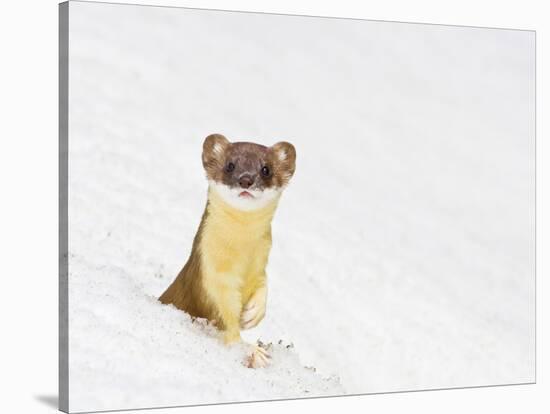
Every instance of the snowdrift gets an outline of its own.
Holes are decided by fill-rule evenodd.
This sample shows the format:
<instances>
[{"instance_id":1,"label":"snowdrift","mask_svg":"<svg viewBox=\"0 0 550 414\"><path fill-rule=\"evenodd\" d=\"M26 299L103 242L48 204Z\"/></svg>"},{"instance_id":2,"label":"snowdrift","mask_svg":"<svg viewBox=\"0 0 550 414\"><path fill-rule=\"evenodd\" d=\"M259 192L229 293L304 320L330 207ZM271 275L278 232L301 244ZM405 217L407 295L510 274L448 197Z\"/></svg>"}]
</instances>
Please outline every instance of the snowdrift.
<instances>
[{"instance_id":1,"label":"snowdrift","mask_svg":"<svg viewBox=\"0 0 550 414\"><path fill-rule=\"evenodd\" d=\"M78 411L89 409L105 410L159 406L170 406L260 400L343 394L343 389L337 377L319 375L313 367L305 367L300 361L299 356L292 344L277 341L271 345L272 364L265 369L251 369L244 366L243 361L248 350L242 345L227 347L222 344L217 329L199 319L194 321L185 313L173 307L160 304L155 297L146 293L142 284L121 268L103 266L96 270L83 259L73 255L72 260L75 271L71 276L71 296L83 298L82 292L86 292L86 300L71 304L70 327L72 335L71 354L71 410ZM102 281L77 276L86 274L91 275L98 271L110 276Z\"/></svg>"}]
</instances>

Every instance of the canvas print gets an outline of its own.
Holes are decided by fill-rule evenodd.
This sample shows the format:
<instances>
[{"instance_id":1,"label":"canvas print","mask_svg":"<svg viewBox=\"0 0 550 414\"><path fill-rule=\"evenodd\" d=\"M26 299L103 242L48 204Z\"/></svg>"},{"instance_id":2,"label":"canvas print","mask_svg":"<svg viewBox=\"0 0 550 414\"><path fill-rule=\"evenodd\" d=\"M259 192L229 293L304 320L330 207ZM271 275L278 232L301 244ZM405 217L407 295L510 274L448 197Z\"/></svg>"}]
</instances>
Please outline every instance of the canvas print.
<instances>
[{"instance_id":1,"label":"canvas print","mask_svg":"<svg viewBox=\"0 0 550 414\"><path fill-rule=\"evenodd\" d=\"M523 30L483 28L72 1L60 4L60 409L70 412L100 411L528 383L535 382L535 32Z\"/></svg>"}]
</instances>

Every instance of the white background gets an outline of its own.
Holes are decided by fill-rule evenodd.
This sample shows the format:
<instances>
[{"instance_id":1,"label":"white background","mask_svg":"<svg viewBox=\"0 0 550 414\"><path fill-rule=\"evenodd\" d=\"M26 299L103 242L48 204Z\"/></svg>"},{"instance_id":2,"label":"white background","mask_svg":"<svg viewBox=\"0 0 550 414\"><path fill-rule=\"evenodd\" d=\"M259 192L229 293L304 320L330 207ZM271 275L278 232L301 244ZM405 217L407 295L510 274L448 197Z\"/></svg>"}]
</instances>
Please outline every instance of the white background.
<instances>
[{"instance_id":1,"label":"white background","mask_svg":"<svg viewBox=\"0 0 550 414\"><path fill-rule=\"evenodd\" d=\"M3 279L2 312L3 339L0 370L3 380L3 394L12 412L53 412L52 406L41 401L46 397L55 395L57 390L57 7L54 1L31 1L2 7L0 12L2 72L0 90L2 101L1 135L3 147L1 152L2 202L1 219ZM520 28L537 30L538 115L537 170L538 211L537 258L538 288L538 384L533 386L507 387L340 398L304 401L192 408L184 412L205 412L290 409L371 410L377 412L410 411L411 407L427 412L499 411L503 412L534 411L541 406L549 387L545 383L545 359L542 351L546 333L542 328L547 307L542 301L545 286L543 278L546 264L543 254L548 229L541 215L548 197L543 191L546 168L541 160L549 158L542 139L544 135L545 81L541 78L547 58L543 52L549 23L542 6L534 2L508 5L495 2L463 2L459 4L428 2L386 2L384 6L361 5L358 1L325 2L301 1L298 5L288 1L254 3L243 1L149 1L148 4L166 4L183 6L408 21Z\"/></svg>"}]
</instances>

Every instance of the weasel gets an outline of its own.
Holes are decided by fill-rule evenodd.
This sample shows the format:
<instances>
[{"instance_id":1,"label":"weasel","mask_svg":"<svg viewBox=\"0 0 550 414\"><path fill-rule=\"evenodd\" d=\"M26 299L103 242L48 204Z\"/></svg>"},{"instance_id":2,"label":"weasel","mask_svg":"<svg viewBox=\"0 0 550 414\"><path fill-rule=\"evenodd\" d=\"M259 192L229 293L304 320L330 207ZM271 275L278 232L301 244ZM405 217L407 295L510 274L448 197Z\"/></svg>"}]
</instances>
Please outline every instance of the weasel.
<instances>
[{"instance_id":1,"label":"weasel","mask_svg":"<svg viewBox=\"0 0 550 414\"><path fill-rule=\"evenodd\" d=\"M188 260L176 278L159 299L162 304L171 304L193 316L210 320L223 332L223 340L226 345L241 342L240 330L255 327L265 316L267 292L266 267L272 243L271 223L282 192L294 174L296 155L294 146L287 142L280 142L270 147L248 142L229 142L223 135L213 134L206 137L203 146L202 161L208 181L208 193L206 205ZM259 346L252 346L252 352L248 359L248 366L254 368L266 366L270 357L266 349Z\"/></svg>"}]
</instances>

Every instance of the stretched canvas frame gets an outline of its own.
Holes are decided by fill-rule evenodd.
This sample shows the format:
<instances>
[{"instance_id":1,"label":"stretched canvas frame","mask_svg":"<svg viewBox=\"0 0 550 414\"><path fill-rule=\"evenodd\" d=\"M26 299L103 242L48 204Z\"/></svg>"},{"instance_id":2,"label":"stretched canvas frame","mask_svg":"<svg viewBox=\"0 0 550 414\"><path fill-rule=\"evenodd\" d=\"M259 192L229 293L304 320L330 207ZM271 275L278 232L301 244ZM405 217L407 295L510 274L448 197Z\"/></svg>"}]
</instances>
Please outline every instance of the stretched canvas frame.
<instances>
[{"instance_id":1,"label":"stretched canvas frame","mask_svg":"<svg viewBox=\"0 0 550 414\"><path fill-rule=\"evenodd\" d=\"M528 383L535 382L535 35L532 31L369 21L71 1L60 4L59 219L60 302L59 405L66 412L188 405ZM203 334L208 338L193 337L193 353L202 345L219 358L238 358L236 351L228 351L215 341L215 328L194 325L182 312L154 302L185 261L205 198L206 181L200 163L202 139L214 132L225 132L230 140L258 141L268 145L285 138L297 146L297 174L282 199L274 224L271 302L257 336L274 342L274 366L263 371L238 370L242 384L260 384L255 392L217 398L192 387L192 379L181 377L165 387L152 386L157 397L127 400L133 389L101 395L85 395L103 389L89 375L106 378L101 353L111 345L98 340L99 355L88 356L78 333L106 334L109 323L127 333L114 340L119 348L132 339L124 327L136 327L130 311L126 326L123 318L110 318L109 309L123 311L116 301L157 312L154 321L176 327L180 316L182 343L169 340L170 331L153 333L155 342L185 352L183 338ZM150 235L146 245L128 229L140 227L147 212L137 213L131 226L100 203L96 215L81 204L105 200L124 207L124 198L113 198L117 194L129 194L129 200L139 200L147 190L164 203L157 213L185 214L186 220L152 222L174 242ZM113 159L128 160L159 171L179 174L184 191L161 174L143 188L129 182L101 193L94 186L118 185L120 174L142 180L146 177L129 164L114 169ZM177 40L189 42L157 65L148 60ZM113 298L95 303L87 299L121 285L127 279L130 293L116 291ZM123 66L135 84L118 87L112 74ZM108 248L91 251L94 230L105 232ZM208 53L222 59L228 70L212 71L196 62L213 63ZM160 357L157 383L175 372ZM129 375L124 363L114 356L112 375ZM190 394L175 396L169 392L179 379ZM123 260L110 263L111 257L98 255L121 248ZM205 371L209 368L182 359L182 369ZM101 22L110 15L124 17L119 28ZM369 299L362 308L346 309L347 303L359 304L358 294ZM152 100L148 107L131 107L130 92L132 100ZM184 151L181 161L168 157L170 148ZM87 280L111 278L114 282L86 286ZM128 348L138 356L144 335ZM310 321L308 331L292 316L297 314ZM295 382L295 390L282 380L284 369ZM151 124L130 115L151 113ZM164 157L161 162L143 151L146 147ZM327 328L339 333L341 340L322 332ZM351 357L364 348L372 357ZM116 220L96 221L110 211ZM194 57L194 61L178 61L177 54ZM336 273L340 283L333 285L326 281ZM124 251L119 238L126 238L130 250ZM129 154L135 134L137 154ZM178 79L176 70L185 70L186 78ZM177 130L189 146L175 138ZM293 280L275 275L297 274ZM446 373L435 365L448 363ZM270 395L268 383L278 384ZM140 315L147 324L150 312ZM304 259L293 248L302 247ZM313 306L305 309L300 298ZM112 90L101 90L104 81ZM229 99L243 99L231 106ZM69 320L75 324L72 337Z\"/></svg>"}]
</instances>

